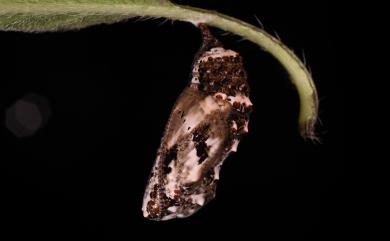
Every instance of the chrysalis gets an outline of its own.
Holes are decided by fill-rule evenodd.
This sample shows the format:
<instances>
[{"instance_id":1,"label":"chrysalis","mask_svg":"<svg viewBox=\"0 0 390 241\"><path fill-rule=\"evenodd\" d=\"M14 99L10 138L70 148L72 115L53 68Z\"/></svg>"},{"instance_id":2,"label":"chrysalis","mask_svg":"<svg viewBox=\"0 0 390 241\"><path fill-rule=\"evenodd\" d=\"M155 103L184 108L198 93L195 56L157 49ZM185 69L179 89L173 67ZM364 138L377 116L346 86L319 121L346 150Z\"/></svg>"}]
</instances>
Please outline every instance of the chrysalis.
<instances>
[{"instance_id":1,"label":"chrysalis","mask_svg":"<svg viewBox=\"0 0 390 241\"><path fill-rule=\"evenodd\" d=\"M217 183L221 166L231 152L236 152L238 144L242 136L248 132L248 124L252 106L249 96L249 87L247 81L247 76L241 56L235 51L224 49L219 41L211 34L206 25L199 24L203 39L202 46L194 59L190 83L183 91L176 102L169 118L145 192L142 209L144 217L154 220L165 220L188 217L197 211L215 197Z\"/></svg>"}]
</instances>

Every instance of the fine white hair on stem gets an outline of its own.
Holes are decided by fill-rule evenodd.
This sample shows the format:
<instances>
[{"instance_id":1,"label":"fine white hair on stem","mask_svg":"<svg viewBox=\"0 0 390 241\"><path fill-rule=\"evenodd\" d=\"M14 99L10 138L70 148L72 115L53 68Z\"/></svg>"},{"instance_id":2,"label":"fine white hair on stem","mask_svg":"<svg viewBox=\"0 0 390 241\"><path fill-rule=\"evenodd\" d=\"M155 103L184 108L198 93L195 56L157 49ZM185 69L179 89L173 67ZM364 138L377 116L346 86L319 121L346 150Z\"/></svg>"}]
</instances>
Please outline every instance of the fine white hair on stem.
<instances>
[{"instance_id":1,"label":"fine white hair on stem","mask_svg":"<svg viewBox=\"0 0 390 241\"><path fill-rule=\"evenodd\" d=\"M163 25L169 21L169 19L165 18L161 19L163 20L158 24L158 26L162 26Z\"/></svg>"},{"instance_id":2,"label":"fine white hair on stem","mask_svg":"<svg viewBox=\"0 0 390 241\"><path fill-rule=\"evenodd\" d=\"M236 35L232 33L227 31L222 30L218 30L217 34L221 36L234 36Z\"/></svg>"},{"instance_id":3,"label":"fine white hair on stem","mask_svg":"<svg viewBox=\"0 0 390 241\"><path fill-rule=\"evenodd\" d=\"M248 40L246 38L242 37L236 41L238 42L242 42Z\"/></svg>"},{"instance_id":4,"label":"fine white hair on stem","mask_svg":"<svg viewBox=\"0 0 390 241\"><path fill-rule=\"evenodd\" d=\"M140 16L132 18L135 19L132 21L137 22L152 20L161 19L161 17L147 16Z\"/></svg>"},{"instance_id":5,"label":"fine white hair on stem","mask_svg":"<svg viewBox=\"0 0 390 241\"><path fill-rule=\"evenodd\" d=\"M277 39L281 42L281 39L279 35L275 30L274 33L274 34Z\"/></svg>"},{"instance_id":6,"label":"fine white hair on stem","mask_svg":"<svg viewBox=\"0 0 390 241\"><path fill-rule=\"evenodd\" d=\"M306 66L307 62L306 58L305 51L306 50L302 49L302 61L305 66Z\"/></svg>"},{"instance_id":7,"label":"fine white hair on stem","mask_svg":"<svg viewBox=\"0 0 390 241\"><path fill-rule=\"evenodd\" d=\"M254 16L256 20L259 25L260 28L264 30L265 29L263 24L257 16L255 13Z\"/></svg>"}]
</instances>

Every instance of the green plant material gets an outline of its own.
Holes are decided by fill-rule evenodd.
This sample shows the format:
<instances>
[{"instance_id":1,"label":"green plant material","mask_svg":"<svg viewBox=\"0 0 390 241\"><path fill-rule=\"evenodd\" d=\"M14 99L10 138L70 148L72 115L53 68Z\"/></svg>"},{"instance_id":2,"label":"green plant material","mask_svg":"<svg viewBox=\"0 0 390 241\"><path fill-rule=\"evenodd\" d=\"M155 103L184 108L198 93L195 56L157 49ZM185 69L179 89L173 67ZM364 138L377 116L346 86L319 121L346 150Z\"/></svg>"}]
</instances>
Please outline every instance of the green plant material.
<instances>
[{"instance_id":1,"label":"green plant material","mask_svg":"<svg viewBox=\"0 0 390 241\"><path fill-rule=\"evenodd\" d=\"M275 57L287 71L292 82L296 87L300 100L300 112L298 121L301 134L304 138L316 139L314 128L317 120L318 106L318 101L316 89L310 73L300 59L287 47L279 40L261 29L237 19L215 12L192 7L175 5L166 0L0 0L0 31L44 32L49 31L62 31L78 29L97 24L108 24L128 19L132 17L141 17L164 18L189 22L196 24L203 23L233 33L253 42Z\"/></svg>"}]
</instances>

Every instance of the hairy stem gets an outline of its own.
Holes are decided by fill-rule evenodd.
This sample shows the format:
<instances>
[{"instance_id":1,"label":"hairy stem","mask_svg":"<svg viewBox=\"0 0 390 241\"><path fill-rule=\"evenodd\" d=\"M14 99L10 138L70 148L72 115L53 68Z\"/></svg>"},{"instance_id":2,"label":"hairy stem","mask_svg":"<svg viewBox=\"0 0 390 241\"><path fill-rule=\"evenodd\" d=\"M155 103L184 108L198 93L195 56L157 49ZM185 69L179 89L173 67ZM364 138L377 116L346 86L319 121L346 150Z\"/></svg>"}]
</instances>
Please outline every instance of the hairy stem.
<instances>
[{"instance_id":1,"label":"hairy stem","mask_svg":"<svg viewBox=\"0 0 390 241\"><path fill-rule=\"evenodd\" d=\"M268 52L275 57L286 70L289 75L292 82L296 87L300 100L300 112L298 121L301 134L304 138L315 139L314 127L317 120L318 106L318 100L316 90L310 73L300 59L288 48L284 45L276 38L270 35L261 29L237 19L215 12L191 7L175 5L169 2L164 1L159 4L139 1L134 1L134 3L121 3L113 1L112 3L99 2L95 3L87 3L71 1L56 2L48 1L20 1L0 0L0 30L34 32L64 30L75 28L80 28L94 24L101 23L108 23L125 19L136 16L164 18L189 22L196 24L203 23L233 33L253 42L260 46L263 50ZM64 22L60 19L52 22L45 21L45 17L52 17L54 16L70 16L75 18L70 21ZM115 18L102 21L95 18L115 16ZM83 23L86 17L95 17L94 21ZM80 25L74 23L80 21Z\"/></svg>"}]
</instances>

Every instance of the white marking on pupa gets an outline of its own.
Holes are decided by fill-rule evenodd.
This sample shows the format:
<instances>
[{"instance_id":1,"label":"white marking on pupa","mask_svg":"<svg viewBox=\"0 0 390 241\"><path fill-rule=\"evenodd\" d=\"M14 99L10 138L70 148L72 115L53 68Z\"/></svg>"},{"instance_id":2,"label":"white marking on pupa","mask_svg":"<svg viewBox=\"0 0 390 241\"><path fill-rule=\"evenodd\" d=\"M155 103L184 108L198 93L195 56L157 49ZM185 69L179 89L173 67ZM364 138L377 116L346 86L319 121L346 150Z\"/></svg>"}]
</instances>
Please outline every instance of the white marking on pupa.
<instances>
[{"instance_id":1,"label":"white marking on pupa","mask_svg":"<svg viewBox=\"0 0 390 241\"><path fill-rule=\"evenodd\" d=\"M235 139L233 142L233 144L231 148L231 151L236 152L237 152L238 144L239 144L239 140Z\"/></svg>"},{"instance_id":2,"label":"white marking on pupa","mask_svg":"<svg viewBox=\"0 0 390 241\"><path fill-rule=\"evenodd\" d=\"M223 163L220 164L214 167L214 178L215 180L219 180L220 176L219 173L220 175L220 170Z\"/></svg>"},{"instance_id":3,"label":"white marking on pupa","mask_svg":"<svg viewBox=\"0 0 390 241\"><path fill-rule=\"evenodd\" d=\"M196 195L192 195L192 199L194 204L199 204L197 205L203 206L205 202L204 194L194 194Z\"/></svg>"},{"instance_id":4,"label":"white marking on pupa","mask_svg":"<svg viewBox=\"0 0 390 241\"><path fill-rule=\"evenodd\" d=\"M244 105L244 106L249 107L253 106L252 102L250 101L249 97L239 94L235 96L228 96L227 99L229 99L229 103L234 104L234 102L237 102Z\"/></svg>"},{"instance_id":5,"label":"white marking on pupa","mask_svg":"<svg viewBox=\"0 0 390 241\"><path fill-rule=\"evenodd\" d=\"M238 129L237 124L233 119L232 123L232 127L231 127L233 131L237 131Z\"/></svg>"},{"instance_id":6,"label":"white marking on pupa","mask_svg":"<svg viewBox=\"0 0 390 241\"><path fill-rule=\"evenodd\" d=\"M188 110L188 113L183 116L183 119L185 119L185 121L182 125L180 129L174 134L172 138L168 140L168 148L170 148L177 143L178 137L179 137L187 133L192 129L197 126L206 118L206 116L219 109L220 107L215 100L214 100L212 96L208 96L202 101L197 105Z\"/></svg>"}]
</instances>

